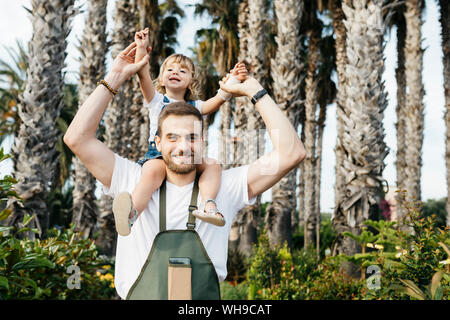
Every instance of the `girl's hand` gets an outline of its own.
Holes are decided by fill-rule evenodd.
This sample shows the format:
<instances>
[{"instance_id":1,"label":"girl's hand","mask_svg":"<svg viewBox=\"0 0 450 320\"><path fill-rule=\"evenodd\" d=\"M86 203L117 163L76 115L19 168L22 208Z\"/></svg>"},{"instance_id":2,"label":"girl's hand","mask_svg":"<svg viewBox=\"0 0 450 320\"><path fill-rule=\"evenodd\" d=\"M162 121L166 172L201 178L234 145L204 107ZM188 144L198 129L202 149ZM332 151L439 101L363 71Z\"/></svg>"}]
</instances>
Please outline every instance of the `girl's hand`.
<instances>
[{"instance_id":1,"label":"girl's hand","mask_svg":"<svg viewBox=\"0 0 450 320\"><path fill-rule=\"evenodd\" d=\"M149 29L148 27L143 30L139 31L135 33L135 40L137 47L145 47L145 48L149 47Z\"/></svg>"},{"instance_id":2,"label":"girl's hand","mask_svg":"<svg viewBox=\"0 0 450 320\"><path fill-rule=\"evenodd\" d=\"M246 79L248 75L248 71L245 64L242 62L238 62L232 70L230 70L230 73L237 79L241 82L245 80Z\"/></svg>"},{"instance_id":3,"label":"girl's hand","mask_svg":"<svg viewBox=\"0 0 450 320\"><path fill-rule=\"evenodd\" d=\"M221 89L231 94L235 97L246 96L250 98L254 96L259 90L263 89L262 85L255 79L251 77L247 76L245 80L240 83L234 84L226 83L231 74L227 74L219 83Z\"/></svg>"}]
</instances>

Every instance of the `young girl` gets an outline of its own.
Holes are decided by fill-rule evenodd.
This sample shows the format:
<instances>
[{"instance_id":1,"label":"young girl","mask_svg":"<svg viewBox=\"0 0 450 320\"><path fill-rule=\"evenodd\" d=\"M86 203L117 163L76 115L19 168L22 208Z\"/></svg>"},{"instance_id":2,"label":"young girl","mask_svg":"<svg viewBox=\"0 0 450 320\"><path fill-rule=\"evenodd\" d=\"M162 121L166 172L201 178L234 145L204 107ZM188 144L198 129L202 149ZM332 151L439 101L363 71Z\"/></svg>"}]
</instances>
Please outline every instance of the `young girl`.
<instances>
[{"instance_id":1,"label":"young girl","mask_svg":"<svg viewBox=\"0 0 450 320\"><path fill-rule=\"evenodd\" d=\"M159 114L167 104L177 101L186 101L195 107L204 115L214 112L232 96L219 89L217 95L205 101L197 100L199 84L195 72L195 67L191 59L180 54L173 54L164 61L154 85L150 76L150 70L148 64L138 72L140 85L145 101L145 106L149 108L150 118L150 129L149 148L143 159L137 162L142 166L142 176L131 195L127 192L122 192L114 199L113 208L117 232L124 237L130 233L131 227L141 212L147 207L152 195L160 186L165 177L165 165L160 152L157 151L154 139L157 134L157 125ZM216 206L215 199L219 191L221 176L221 165L211 159L204 159L202 164L196 165L200 174L199 183L199 190L203 201L193 215L200 219L218 226L225 226L225 219ZM135 34L136 50L135 61L140 61L147 53L149 49L149 27ZM233 81L242 81L246 79L247 71L244 63L238 63L231 73L234 77Z\"/></svg>"}]
</instances>

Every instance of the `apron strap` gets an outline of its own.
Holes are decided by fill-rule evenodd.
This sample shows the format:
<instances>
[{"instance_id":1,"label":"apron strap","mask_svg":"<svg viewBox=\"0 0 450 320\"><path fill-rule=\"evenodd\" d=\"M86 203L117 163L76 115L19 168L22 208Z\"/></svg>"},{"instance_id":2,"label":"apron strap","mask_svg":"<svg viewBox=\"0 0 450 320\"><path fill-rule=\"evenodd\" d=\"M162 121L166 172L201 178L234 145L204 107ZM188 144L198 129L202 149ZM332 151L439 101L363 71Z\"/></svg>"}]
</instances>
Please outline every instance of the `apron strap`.
<instances>
[{"instance_id":1,"label":"apron strap","mask_svg":"<svg viewBox=\"0 0 450 320\"><path fill-rule=\"evenodd\" d=\"M189 212L188 221L186 225L187 229L190 230L194 230L195 228L195 221L196 217L191 213L198 208L197 205L197 201L199 190L198 184L199 176L197 172L195 179L192 193L191 200L189 207Z\"/></svg>"},{"instance_id":2,"label":"apron strap","mask_svg":"<svg viewBox=\"0 0 450 320\"><path fill-rule=\"evenodd\" d=\"M188 221L186 225L188 230L194 230L196 225L195 222L195 216L191 213L197 209L197 200L199 192L198 182L199 178L199 174L196 174L192 193L191 200L189 207L189 212ZM166 178L161 185L160 190L160 204L159 208L160 232L165 231L166 229Z\"/></svg>"},{"instance_id":3,"label":"apron strap","mask_svg":"<svg viewBox=\"0 0 450 320\"><path fill-rule=\"evenodd\" d=\"M161 185L160 190L160 195L159 216L160 232L162 232L166 230L166 179L164 179Z\"/></svg>"}]
</instances>

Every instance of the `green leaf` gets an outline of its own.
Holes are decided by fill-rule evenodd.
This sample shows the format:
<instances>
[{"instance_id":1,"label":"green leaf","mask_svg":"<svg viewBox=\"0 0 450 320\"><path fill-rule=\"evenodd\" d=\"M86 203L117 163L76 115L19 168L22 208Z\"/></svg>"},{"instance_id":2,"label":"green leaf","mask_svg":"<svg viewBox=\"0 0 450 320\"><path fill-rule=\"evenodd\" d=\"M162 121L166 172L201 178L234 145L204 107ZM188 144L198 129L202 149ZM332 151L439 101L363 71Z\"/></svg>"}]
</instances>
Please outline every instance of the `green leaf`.
<instances>
[{"instance_id":1,"label":"green leaf","mask_svg":"<svg viewBox=\"0 0 450 320\"><path fill-rule=\"evenodd\" d=\"M43 267L54 268L54 264L49 260L43 257L37 257L34 255L30 256L15 264L11 269L13 271Z\"/></svg>"},{"instance_id":2,"label":"green leaf","mask_svg":"<svg viewBox=\"0 0 450 320\"><path fill-rule=\"evenodd\" d=\"M0 225L0 233L1 233L14 229L14 227L1 227Z\"/></svg>"},{"instance_id":3,"label":"green leaf","mask_svg":"<svg viewBox=\"0 0 450 320\"><path fill-rule=\"evenodd\" d=\"M435 291L434 297L431 299L436 300L442 300L443 295L444 291L442 287L440 286L438 286Z\"/></svg>"},{"instance_id":4,"label":"green leaf","mask_svg":"<svg viewBox=\"0 0 450 320\"><path fill-rule=\"evenodd\" d=\"M7 289L8 291L9 287L8 280L6 277L0 276L0 288L2 288L2 287Z\"/></svg>"},{"instance_id":5,"label":"green leaf","mask_svg":"<svg viewBox=\"0 0 450 320\"><path fill-rule=\"evenodd\" d=\"M426 298L425 294L424 294L416 284L410 280L406 280L400 279L401 282L406 285L407 288L406 293L409 295L421 300L425 300Z\"/></svg>"},{"instance_id":6,"label":"green leaf","mask_svg":"<svg viewBox=\"0 0 450 320\"><path fill-rule=\"evenodd\" d=\"M431 296L432 299L435 299L436 290L440 287L440 282L443 276L443 271L438 271L433 275L430 288Z\"/></svg>"},{"instance_id":7,"label":"green leaf","mask_svg":"<svg viewBox=\"0 0 450 320\"><path fill-rule=\"evenodd\" d=\"M0 214L0 221L4 220L9 217L9 216L12 212L12 210L10 209L5 209L1 211Z\"/></svg>"}]
</instances>

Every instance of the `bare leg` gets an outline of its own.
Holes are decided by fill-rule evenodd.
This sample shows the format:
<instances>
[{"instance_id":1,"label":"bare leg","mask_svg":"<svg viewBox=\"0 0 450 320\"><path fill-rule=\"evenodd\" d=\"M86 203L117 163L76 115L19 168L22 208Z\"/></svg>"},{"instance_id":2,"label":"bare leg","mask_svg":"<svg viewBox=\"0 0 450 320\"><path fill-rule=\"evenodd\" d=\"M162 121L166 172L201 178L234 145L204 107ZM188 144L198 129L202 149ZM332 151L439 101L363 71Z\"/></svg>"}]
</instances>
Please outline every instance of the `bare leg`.
<instances>
[{"instance_id":1,"label":"bare leg","mask_svg":"<svg viewBox=\"0 0 450 320\"><path fill-rule=\"evenodd\" d=\"M206 161L204 160L202 164L198 165L198 170L200 174L199 183L199 189L202 199L204 202L209 199L215 200L217 196L220 187L221 177L221 173L222 169L219 163L213 159L207 159ZM218 211L218 210L214 202L208 201L205 205L204 210L206 213L209 211ZM223 215L217 212L216 216L219 221L223 220ZM195 215L200 219L204 220L202 215ZM222 226L224 222L219 222L218 226ZM212 223L218 225L215 223L210 221L206 221Z\"/></svg>"},{"instance_id":2,"label":"bare leg","mask_svg":"<svg viewBox=\"0 0 450 320\"><path fill-rule=\"evenodd\" d=\"M145 162L142 169L142 175L132 194L131 195L125 191L118 194L114 199L113 204L113 209L116 229L120 236L127 236L130 234L132 226L142 211L147 207L152 195L161 184L165 177L166 174L164 161L157 159L153 159Z\"/></svg>"},{"instance_id":3,"label":"bare leg","mask_svg":"<svg viewBox=\"0 0 450 320\"><path fill-rule=\"evenodd\" d=\"M161 185L166 175L165 165L163 159L153 159L147 161L143 164L141 177L138 183L133 191L131 195L133 206L139 214L146 208L150 200L152 195Z\"/></svg>"}]
</instances>

